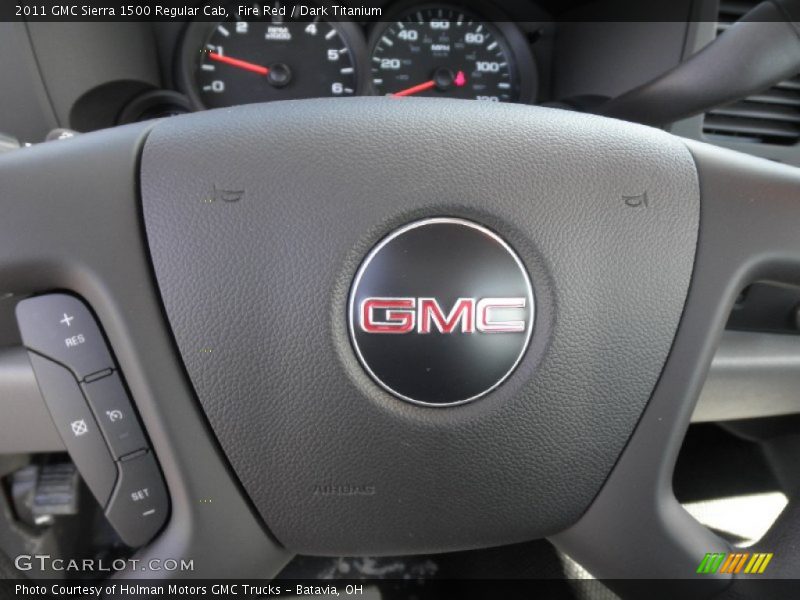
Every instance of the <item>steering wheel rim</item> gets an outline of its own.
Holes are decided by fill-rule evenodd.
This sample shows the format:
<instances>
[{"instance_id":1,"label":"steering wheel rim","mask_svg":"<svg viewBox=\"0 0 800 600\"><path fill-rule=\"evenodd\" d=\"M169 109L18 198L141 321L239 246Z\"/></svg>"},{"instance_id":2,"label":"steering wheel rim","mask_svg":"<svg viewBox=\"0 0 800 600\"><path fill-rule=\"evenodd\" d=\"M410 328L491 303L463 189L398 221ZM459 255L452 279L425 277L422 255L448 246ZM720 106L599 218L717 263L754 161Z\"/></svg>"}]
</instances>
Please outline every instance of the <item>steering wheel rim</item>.
<instances>
[{"instance_id":1,"label":"steering wheel rim","mask_svg":"<svg viewBox=\"0 0 800 600\"><path fill-rule=\"evenodd\" d=\"M701 193L701 225L692 283L674 345L649 405L606 485L586 514L573 527L551 539L555 544L588 566L589 570L608 579L663 578L690 578L706 552L730 552L728 544L698 524L678 503L671 488L675 464L695 404L729 314L738 294L749 284L759 281L797 283L799 271L800 245L792 229L798 225L798 207L795 200L800 179L796 169L699 142L684 140L696 161ZM613 560L592 548L586 541L602 535L617 535L624 540ZM706 594L711 595L714 586L721 587L726 576L718 574L719 581L709 584ZM617 587L625 591L625 582L617 581ZM780 577L790 576L785 570Z\"/></svg>"},{"instance_id":2,"label":"steering wheel rim","mask_svg":"<svg viewBox=\"0 0 800 600\"><path fill-rule=\"evenodd\" d=\"M0 256L1 291L24 295L60 289L77 293L93 307L116 354L165 474L173 510L167 526L150 545L140 550L141 557L191 556L205 577L273 577L292 555L270 532L270 521L252 500L196 398L168 301L164 306L163 274L159 275L159 257L153 267L154 234L152 202L167 202L155 196L144 170L157 168L158 151L147 157L150 135L168 152L181 132L224 118L218 110L174 119L175 129L167 122L128 126L11 153L0 158L0 192L7 216L0 223L0 236L8 250ZM671 479L677 453L727 315L739 291L754 280L796 282L800 277L800 209L794 200L800 187L800 178L795 169L629 124L553 110L514 107L511 113L501 107L492 117L505 135L516 135L506 119L536 122L547 133L557 123L572 123L622 146L639 136L684 148L699 201L699 233L688 257L691 279L657 383L642 408L598 492L570 525L546 536L598 578L619 581L638 578L692 579L704 553L729 551L727 544L688 516L672 494ZM227 110L226 122L248 127L254 118L298 115L317 126L335 110L412 122L423 103L451 121L466 123L472 115L468 103L431 102L407 103L383 99L359 99L351 102L300 102ZM374 225L346 259L353 271L373 243L418 214L406 211ZM539 329L540 345L529 350L530 366L520 366L519 378L531 377L548 351L547 329ZM573 151L576 138L569 135L535 148L537 152ZM731 582L728 574L703 575L708 595L721 590ZM347 323L335 307L330 314L343 348L347 345ZM212 510L198 501L209 495L225 510ZM217 141L236 156L236 137ZM342 299L348 294L347 268L339 279ZM379 410L403 412L384 397ZM374 391L366 375L356 385ZM607 163L609 177L624 177ZM614 553L608 551L607 539L616 539ZM479 400L474 418L485 416ZM535 279L546 276L528 265ZM361 369L353 356L348 368ZM587 144L580 152L598 151ZM492 221L488 207L482 218ZM517 248L525 241L512 239ZM649 200L660 201L656 191ZM142 576L132 571L120 575Z\"/></svg>"}]
</instances>

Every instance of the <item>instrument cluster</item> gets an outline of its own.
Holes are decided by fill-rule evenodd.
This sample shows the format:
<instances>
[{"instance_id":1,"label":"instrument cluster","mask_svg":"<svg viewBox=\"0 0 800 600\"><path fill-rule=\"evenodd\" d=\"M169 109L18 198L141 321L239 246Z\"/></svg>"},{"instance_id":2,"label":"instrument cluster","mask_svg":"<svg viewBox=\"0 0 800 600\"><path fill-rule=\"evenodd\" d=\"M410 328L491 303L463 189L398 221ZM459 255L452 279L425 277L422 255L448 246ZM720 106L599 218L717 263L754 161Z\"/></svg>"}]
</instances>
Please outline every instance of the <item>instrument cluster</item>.
<instances>
[{"instance_id":1,"label":"instrument cluster","mask_svg":"<svg viewBox=\"0 0 800 600\"><path fill-rule=\"evenodd\" d=\"M193 22L187 26L179 52L179 84L197 109L288 99L369 95L446 97L499 102L531 102L537 95L537 72L530 46L520 28L492 6L469 2L468 6L431 2L405 2L389 8L378 21L363 23L339 19L292 17L290 11L280 11L280 4L271 4L268 16L231 17L223 22Z\"/></svg>"}]
</instances>

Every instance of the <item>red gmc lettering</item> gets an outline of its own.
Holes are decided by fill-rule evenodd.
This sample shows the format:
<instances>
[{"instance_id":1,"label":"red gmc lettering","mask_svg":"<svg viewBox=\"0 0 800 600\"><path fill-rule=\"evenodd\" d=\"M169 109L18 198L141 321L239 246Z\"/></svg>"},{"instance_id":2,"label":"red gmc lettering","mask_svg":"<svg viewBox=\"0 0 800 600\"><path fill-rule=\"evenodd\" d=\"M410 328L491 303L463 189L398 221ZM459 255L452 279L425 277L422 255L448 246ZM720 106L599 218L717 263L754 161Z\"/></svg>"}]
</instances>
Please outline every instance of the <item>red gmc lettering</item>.
<instances>
[{"instance_id":1,"label":"red gmc lettering","mask_svg":"<svg viewBox=\"0 0 800 600\"><path fill-rule=\"evenodd\" d=\"M360 314L361 326L364 331L370 333L378 333L397 334L408 333L414 329L414 299L406 298L370 298L362 302ZM374 311L385 309L385 321L380 321L375 319Z\"/></svg>"},{"instance_id":2,"label":"red gmc lettering","mask_svg":"<svg viewBox=\"0 0 800 600\"><path fill-rule=\"evenodd\" d=\"M440 333L449 334L453 333L459 328L462 333L517 333L525 331L526 321L521 319L505 320L497 316L497 310L508 309L525 309L527 300L523 297L498 297L481 299L467 298L459 298L449 312L445 312L435 298L369 298L361 302L359 314L360 326L364 332L386 334L404 334L414 332L422 334L432 333L435 327Z\"/></svg>"}]
</instances>

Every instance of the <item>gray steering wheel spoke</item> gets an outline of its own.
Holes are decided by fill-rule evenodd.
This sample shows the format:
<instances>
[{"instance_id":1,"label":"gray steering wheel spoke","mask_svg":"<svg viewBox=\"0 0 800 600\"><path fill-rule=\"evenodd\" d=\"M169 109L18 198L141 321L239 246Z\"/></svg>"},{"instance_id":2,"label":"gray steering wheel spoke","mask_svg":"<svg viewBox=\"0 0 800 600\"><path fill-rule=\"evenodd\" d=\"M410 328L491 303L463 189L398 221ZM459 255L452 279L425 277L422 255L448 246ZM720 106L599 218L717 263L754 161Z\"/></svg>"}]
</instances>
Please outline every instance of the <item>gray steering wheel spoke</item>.
<instances>
[{"instance_id":1,"label":"gray steering wheel spoke","mask_svg":"<svg viewBox=\"0 0 800 600\"><path fill-rule=\"evenodd\" d=\"M686 142L697 164L701 198L701 212L697 254L686 306L670 355L652 397L634 433L601 492L581 520L567 530L551 538L554 543L588 568L597 577L613 581L612 586L624 591L630 579L645 578L692 580L693 590L710 594L730 584L728 575L694 574L706 553L729 551L728 544L695 521L678 503L671 489L674 467L691 415L730 310L742 289L756 280L800 284L800 175L797 169L701 143ZM667 584L662 591L668 596L672 590Z\"/></svg>"},{"instance_id":2,"label":"gray steering wheel spoke","mask_svg":"<svg viewBox=\"0 0 800 600\"><path fill-rule=\"evenodd\" d=\"M259 578L274 576L292 556L272 540L261 519L253 512L219 449L197 404L168 330L151 272L137 192L139 155L152 124L118 128L23 149L4 155L0 163L0 238L3 242L0 272L2 291L20 297L62 289L81 296L93 309L115 353L163 471L171 502L171 516L158 537L135 556L142 561L193 560L193 570L121 571L124 577L236 577Z\"/></svg>"}]
</instances>

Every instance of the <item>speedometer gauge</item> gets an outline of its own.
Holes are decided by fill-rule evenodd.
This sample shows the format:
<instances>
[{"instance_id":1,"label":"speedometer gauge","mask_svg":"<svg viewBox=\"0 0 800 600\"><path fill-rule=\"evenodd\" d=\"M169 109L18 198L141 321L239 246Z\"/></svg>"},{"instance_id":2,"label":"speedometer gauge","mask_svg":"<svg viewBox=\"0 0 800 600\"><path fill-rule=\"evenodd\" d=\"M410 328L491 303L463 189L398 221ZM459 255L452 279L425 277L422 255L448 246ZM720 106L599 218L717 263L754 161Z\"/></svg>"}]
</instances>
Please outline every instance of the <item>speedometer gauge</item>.
<instances>
[{"instance_id":1,"label":"speedometer gauge","mask_svg":"<svg viewBox=\"0 0 800 600\"><path fill-rule=\"evenodd\" d=\"M364 49L363 35L353 23L327 21L321 18L309 22L276 15L255 19L237 19L216 23L193 23L185 36L182 65L184 87L197 107L209 108L285 99L352 96L360 91L359 75Z\"/></svg>"},{"instance_id":2,"label":"speedometer gauge","mask_svg":"<svg viewBox=\"0 0 800 600\"><path fill-rule=\"evenodd\" d=\"M375 93L383 95L446 97L508 102L529 101L534 93L535 73L532 58L521 33L512 23L488 22L471 13L455 6L429 5L406 10L387 22L379 24L370 36L371 82Z\"/></svg>"}]
</instances>

